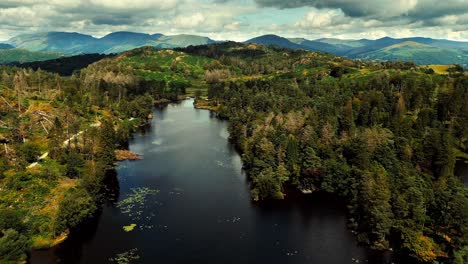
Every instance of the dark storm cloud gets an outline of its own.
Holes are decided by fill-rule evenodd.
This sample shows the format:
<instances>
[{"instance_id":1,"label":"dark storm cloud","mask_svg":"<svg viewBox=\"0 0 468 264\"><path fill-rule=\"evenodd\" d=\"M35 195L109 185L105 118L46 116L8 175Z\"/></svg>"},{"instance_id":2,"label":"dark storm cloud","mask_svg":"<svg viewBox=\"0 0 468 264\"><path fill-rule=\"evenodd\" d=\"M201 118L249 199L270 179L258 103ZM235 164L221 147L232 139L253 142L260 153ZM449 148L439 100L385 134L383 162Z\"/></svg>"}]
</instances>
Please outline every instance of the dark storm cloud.
<instances>
[{"instance_id":1,"label":"dark storm cloud","mask_svg":"<svg viewBox=\"0 0 468 264\"><path fill-rule=\"evenodd\" d=\"M295 8L309 6L319 8L325 8L340 9L347 15L353 17L361 17L379 15L390 14L401 11L413 5L415 1L403 1L395 0L397 1L379 0L368 1L362 0L291 0L287 1L279 0L254 0L257 4L263 7L275 7L283 9L288 8Z\"/></svg>"},{"instance_id":2,"label":"dark storm cloud","mask_svg":"<svg viewBox=\"0 0 468 264\"><path fill-rule=\"evenodd\" d=\"M131 16L122 16L104 15L100 15L91 18L92 23L96 25L131 25L136 23L137 21Z\"/></svg>"},{"instance_id":3,"label":"dark storm cloud","mask_svg":"<svg viewBox=\"0 0 468 264\"><path fill-rule=\"evenodd\" d=\"M411 21L430 19L443 16L452 15L459 15L468 13L468 0L446 0L442 1L438 0L286 0L254 0L260 7L274 7L282 9L304 7L313 7L321 9L325 8L336 9L341 9L347 16L354 17L368 17L380 20L386 20L397 17L405 18Z\"/></svg>"},{"instance_id":4,"label":"dark storm cloud","mask_svg":"<svg viewBox=\"0 0 468 264\"><path fill-rule=\"evenodd\" d=\"M442 1L438 0L420 0L417 4L414 9L410 10L408 15L416 19L430 19L443 16L450 15L459 15L468 14L468 0L446 0Z\"/></svg>"},{"instance_id":5,"label":"dark storm cloud","mask_svg":"<svg viewBox=\"0 0 468 264\"><path fill-rule=\"evenodd\" d=\"M10 0L2 0L4 1L0 1L0 9L7 8L13 8L21 6L29 6L33 4L33 2L32 1L28 1Z\"/></svg>"}]
</instances>

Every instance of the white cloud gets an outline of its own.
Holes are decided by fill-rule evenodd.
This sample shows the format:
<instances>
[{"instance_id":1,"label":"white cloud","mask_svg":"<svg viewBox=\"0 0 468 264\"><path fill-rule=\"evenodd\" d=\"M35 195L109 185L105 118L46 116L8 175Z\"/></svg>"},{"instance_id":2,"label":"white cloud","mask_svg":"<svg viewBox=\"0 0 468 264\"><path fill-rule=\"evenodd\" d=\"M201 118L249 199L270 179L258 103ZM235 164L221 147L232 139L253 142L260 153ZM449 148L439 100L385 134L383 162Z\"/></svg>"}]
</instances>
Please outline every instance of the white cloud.
<instances>
[{"instance_id":1,"label":"white cloud","mask_svg":"<svg viewBox=\"0 0 468 264\"><path fill-rule=\"evenodd\" d=\"M196 13L188 16L184 15L180 15L175 18L172 24L172 25L176 27L185 29L186 28L195 28L197 27L205 21L205 17L200 13Z\"/></svg>"},{"instance_id":2,"label":"white cloud","mask_svg":"<svg viewBox=\"0 0 468 264\"><path fill-rule=\"evenodd\" d=\"M166 10L177 7L178 1L176 0L89 0L89 3L97 7L113 10L111 9L122 9L126 10L131 9L138 9L140 10L147 9Z\"/></svg>"},{"instance_id":3,"label":"white cloud","mask_svg":"<svg viewBox=\"0 0 468 264\"><path fill-rule=\"evenodd\" d=\"M357 38L377 38L385 36L399 37L412 36L422 36L463 40L468 40L468 0L383 0L366 1L362 0L188 0L0 0L0 39L5 39L23 33L43 31L75 31L100 36L110 32L123 30L153 33L178 34L183 33L204 35L217 39L242 40L263 34L276 34L288 37L305 37L310 39L324 37ZM271 17L263 15L270 10L276 11ZM261 19L255 20L256 13L263 14ZM294 13L298 13L297 20L291 21ZM296 8L285 11L281 8Z\"/></svg>"},{"instance_id":4,"label":"white cloud","mask_svg":"<svg viewBox=\"0 0 468 264\"><path fill-rule=\"evenodd\" d=\"M337 9L330 9L320 10L313 8L306 16L305 18L295 24L295 26L306 28L314 28L327 27L336 24L344 23L345 15L341 10Z\"/></svg>"}]
</instances>

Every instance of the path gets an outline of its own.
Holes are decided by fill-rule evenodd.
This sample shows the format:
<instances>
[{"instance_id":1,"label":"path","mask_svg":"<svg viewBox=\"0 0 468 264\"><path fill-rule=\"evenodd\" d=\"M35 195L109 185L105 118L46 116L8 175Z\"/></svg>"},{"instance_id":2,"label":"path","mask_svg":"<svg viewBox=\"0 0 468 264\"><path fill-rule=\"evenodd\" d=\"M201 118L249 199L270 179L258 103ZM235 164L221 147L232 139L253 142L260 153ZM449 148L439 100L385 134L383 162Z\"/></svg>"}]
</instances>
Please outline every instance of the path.
<instances>
[{"instance_id":1,"label":"path","mask_svg":"<svg viewBox=\"0 0 468 264\"><path fill-rule=\"evenodd\" d=\"M38 165L40 161L48 157L49 153L50 152L45 152L40 156L36 162L34 162L27 166L27 168L32 168ZM73 135L69 138L63 142L63 147L66 147L69 143L70 141L74 139L80 135L84 133L85 130L83 130ZM98 127L102 124L100 123L102 122L98 121L97 122L90 125L90 127Z\"/></svg>"}]
</instances>

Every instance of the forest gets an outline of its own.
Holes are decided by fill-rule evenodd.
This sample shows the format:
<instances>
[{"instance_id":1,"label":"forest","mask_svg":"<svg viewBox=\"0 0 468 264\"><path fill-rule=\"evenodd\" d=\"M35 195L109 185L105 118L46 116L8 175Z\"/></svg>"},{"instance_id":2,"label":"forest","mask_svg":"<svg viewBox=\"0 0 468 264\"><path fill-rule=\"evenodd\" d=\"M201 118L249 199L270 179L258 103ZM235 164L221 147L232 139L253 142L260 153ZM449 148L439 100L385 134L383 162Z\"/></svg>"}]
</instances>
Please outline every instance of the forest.
<instances>
[{"instance_id":1,"label":"forest","mask_svg":"<svg viewBox=\"0 0 468 264\"><path fill-rule=\"evenodd\" d=\"M222 73L213 78L213 71L208 74L210 80L208 94L219 108L219 116L229 119L230 137L243 154L242 159L252 183L252 197L256 200L285 198L284 186L292 185L306 193L323 191L337 194L347 201L350 215L349 226L357 232L357 241L378 250L396 249L397 253L424 262L445 261L459 263L466 263L468 215L467 191L460 179L453 175L456 156L465 153L468 128L468 80L461 67L454 66L446 76L434 75L433 71L405 63L368 64L336 58L322 58L318 55L280 51L286 60L266 55L256 47L222 53L223 47L211 46L212 50L201 48L189 48L187 52L216 58L224 62L223 70L237 68L245 75L261 75L261 78L224 79Z\"/></svg>"},{"instance_id":2,"label":"forest","mask_svg":"<svg viewBox=\"0 0 468 264\"><path fill-rule=\"evenodd\" d=\"M26 252L33 248L50 247L97 210L105 192L105 180L113 169L115 149L123 149L137 126L145 122L154 103L174 101L189 96L196 96L196 107L215 110L220 118L228 119L230 139L242 154L243 165L249 177L252 199L258 202L271 199L287 199L286 187L293 187L305 193L328 192L341 197L349 211L349 228L355 231L358 242L376 250L391 250L415 263L465 263L468 258L468 193L461 180L454 175L455 160L467 157L468 121L468 77L461 67L453 66L444 75L436 74L433 69L407 62L363 62L322 53L228 42L226 43L167 50L144 47L101 60L67 78L43 71L10 67L0 67L0 142L3 146L0 157L0 259L12 262L26 258ZM33 168L27 166L47 150L50 155ZM66 144L61 143L82 131L81 136L75 137Z\"/></svg>"},{"instance_id":3,"label":"forest","mask_svg":"<svg viewBox=\"0 0 468 264\"><path fill-rule=\"evenodd\" d=\"M30 249L46 248L61 242L67 237L69 230L94 214L107 193L105 183L109 177L115 177L112 172L114 167L115 149L124 149L131 134L140 124L145 124L153 105L153 98L135 89L130 90L130 82L135 81L121 76L106 76L84 71L69 78L63 78L58 75L39 70L35 71L11 67L1 67L0 99L0 141L2 148L0 155L0 263L16 263L20 260L25 260ZM124 82L128 89L124 95L116 93ZM49 154L34 167L34 162L44 153ZM138 83L133 83L131 87L138 87Z\"/></svg>"}]
</instances>

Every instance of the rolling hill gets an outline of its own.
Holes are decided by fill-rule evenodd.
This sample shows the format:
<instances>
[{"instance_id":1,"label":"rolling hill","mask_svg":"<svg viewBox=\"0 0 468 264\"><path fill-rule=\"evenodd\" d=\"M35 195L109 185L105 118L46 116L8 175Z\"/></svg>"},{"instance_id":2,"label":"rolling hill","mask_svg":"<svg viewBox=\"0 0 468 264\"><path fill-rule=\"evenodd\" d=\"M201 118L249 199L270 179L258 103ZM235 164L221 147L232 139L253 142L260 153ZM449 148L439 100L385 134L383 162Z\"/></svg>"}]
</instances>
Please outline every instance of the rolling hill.
<instances>
[{"instance_id":1,"label":"rolling hill","mask_svg":"<svg viewBox=\"0 0 468 264\"><path fill-rule=\"evenodd\" d=\"M342 55L351 49L351 48L345 45L341 45L337 44L336 45L323 42L315 41L308 40L303 38L286 38L275 35L269 35L260 36L246 41L243 43L252 43L264 45L274 45L285 48L294 49L304 49L310 51L319 51L326 52L337 55Z\"/></svg>"},{"instance_id":2,"label":"rolling hill","mask_svg":"<svg viewBox=\"0 0 468 264\"><path fill-rule=\"evenodd\" d=\"M118 53L144 46L152 46L160 48L168 48L185 47L191 45L199 45L215 43L216 41L206 37L191 35L182 35L166 36L162 34L148 34L132 32L117 32L111 33L101 38L96 38L92 36L78 33L60 32L45 32L47 33L24 34L11 38L6 43L15 47L31 51L52 51L72 55L95 53L102 53L107 54L114 53Z\"/></svg>"},{"instance_id":3,"label":"rolling hill","mask_svg":"<svg viewBox=\"0 0 468 264\"><path fill-rule=\"evenodd\" d=\"M87 35L77 33L59 32L46 32L48 33L25 34L17 36L7 41L7 43L19 48L31 51L54 51L69 54L92 53L99 49L99 45L97 41L94 37Z\"/></svg>"},{"instance_id":4,"label":"rolling hill","mask_svg":"<svg viewBox=\"0 0 468 264\"><path fill-rule=\"evenodd\" d=\"M411 41L406 41L395 44L373 51L360 54L355 57L357 58L367 60L392 61L400 60L403 61L413 61L418 64L464 64L468 63L468 55L463 53L464 52L455 49L441 48L436 47Z\"/></svg>"},{"instance_id":5,"label":"rolling hill","mask_svg":"<svg viewBox=\"0 0 468 264\"><path fill-rule=\"evenodd\" d=\"M0 50L7 49L11 49L15 47L9 44L1 43L0 44Z\"/></svg>"},{"instance_id":6,"label":"rolling hill","mask_svg":"<svg viewBox=\"0 0 468 264\"><path fill-rule=\"evenodd\" d=\"M67 57L62 57L54 59L48 60L38 61L19 63L11 63L9 64L21 68L31 68L34 70L40 69L45 71L57 73L62 76L68 76L72 75L76 71L82 69L95 62L101 60L105 58L111 57L114 55L92 54L84 54L82 55L78 55Z\"/></svg>"},{"instance_id":7,"label":"rolling hill","mask_svg":"<svg viewBox=\"0 0 468 264\"><path fill-rule=\"evenodd\" d=\"M352 49L352 47L346 45L338 44L340 43L335 44L325 43L327 42L313 41L302 38L290 38L289 41L293 42L300 45L304 48L310 51L318 51L327 52L336 55L342 55Z\"/></svg>"},{"instance_id":8,"label":"rolling hill","mask_svg":"<svg viewBox=\"0 0 468 264\"><path fill-rule=\"evenodd\" d=\"M12 48L8 49L0 49L0 64L8 64L16 62L23 63L27 62L42 61L59 58L65 55L61 54L63 53L44 51L30 51L23 49Z\"/></svg>"},{"instance_id":9,"label":"rolling hill","mask_svg":"<svg viewBox=\"0 0 468 264\"><path fill-rule=\"evenodd\" d=\"M314 40L309 40L301 38L292 38L288 39L274 35L265 35L248 40L246 43L253 43L267 45L274 45L286 48L297 49L302 49L312 51L320 51L356 59L384 61L411 61L420 64L459 64L466 68L468 65L468 42L461 42L439 39L423 38L419 37L398 39L386 37L380 39L372 40L367 39L353 40L325 38Z\"/></svg>"},{"instance_id":10,"label":"rolling hill","mask_svg":"<svg viewBox=\"0 0 468 264\"><path fill-rule=\"evenodd\" d=\"M276 35L268 34L270 35L265 35L261 36L245 41L245 43L252 44L250 43L265 45L273 45L291 49L306 49L299 43L295 43L288 39Z\"/></svg>"}]
</instances>

